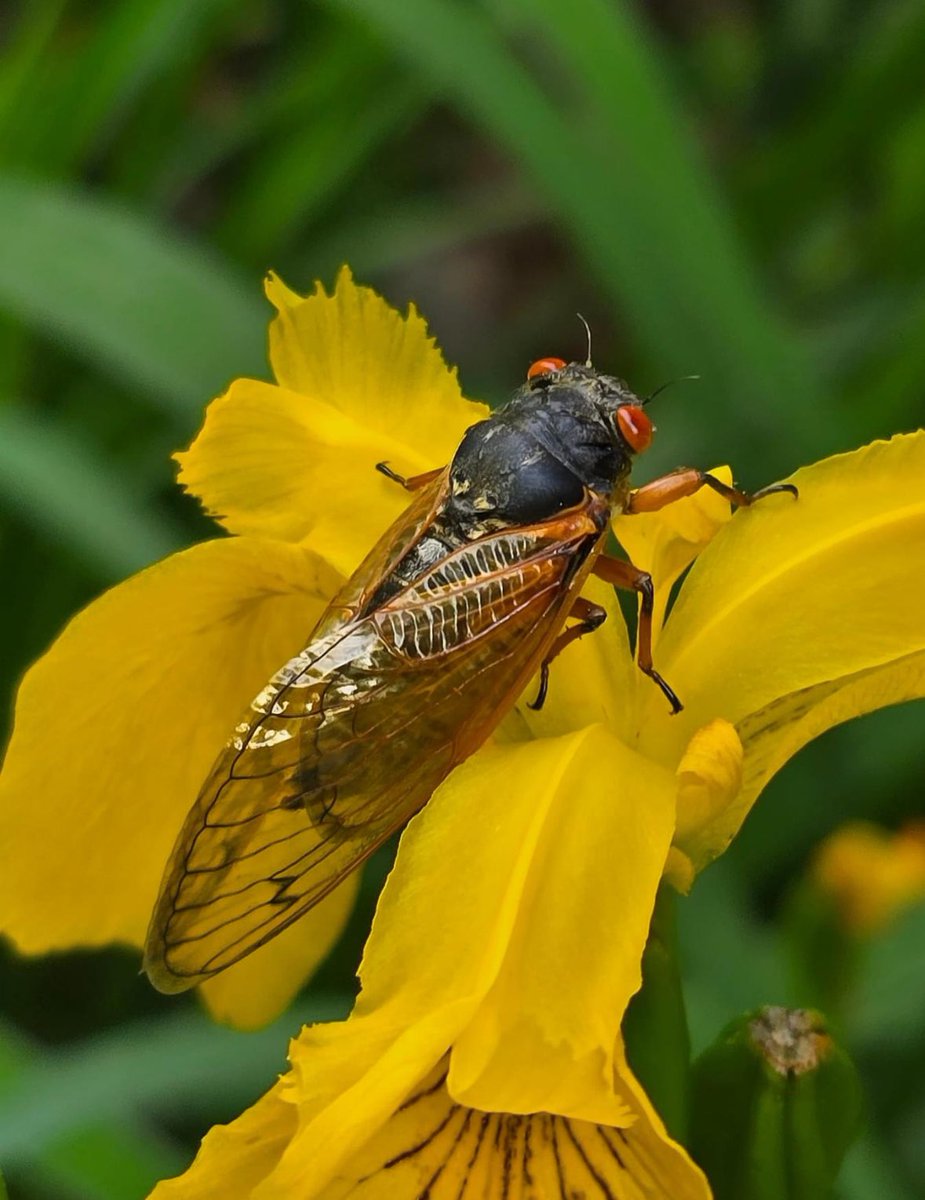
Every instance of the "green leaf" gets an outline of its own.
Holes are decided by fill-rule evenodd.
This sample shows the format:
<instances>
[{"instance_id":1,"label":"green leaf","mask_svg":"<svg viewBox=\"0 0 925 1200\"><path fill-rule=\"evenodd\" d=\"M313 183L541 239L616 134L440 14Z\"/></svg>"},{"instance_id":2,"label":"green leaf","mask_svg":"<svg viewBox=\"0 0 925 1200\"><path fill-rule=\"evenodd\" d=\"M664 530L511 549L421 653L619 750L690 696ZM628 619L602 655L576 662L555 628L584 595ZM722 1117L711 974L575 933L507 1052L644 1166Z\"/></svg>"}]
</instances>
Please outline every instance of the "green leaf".
<instances>
[{"instance_id":1,"label":"green leaf","mask_svg":"<svg viewBox=\"0 0 925 1200\"><path fill-rule=\"evenodd\" d=\"M25 521L64 543L92 564L108 579L118 579L181 547L187 540L179 529L137 495L128 477L123 477L71 431L65 431L27 407L8 404L0 408L0 495Z\"/></svg>"},{"instance_id":2,"label":"green leaf","mask_svg":"<svg viewBox=\"0 0 925 1200\"><path fill-rule=\"evenodd\" d=\"M188 1163L188 1156L177 1148L165 1144L154 1134L129 1122L91 1125L45 1149L38 1160L20 1169L17 1173L31 1193L52 1196L57 1200L124 1200L128 1197L145 1197L156 1181L179 1174Z\"/></svg>"},{"instance_id":3,"label":"green leaf","mask_svg":"<svg viewBox=\"0 0 925 1200\"><path fill-rule=\"evenodd\" d=\"M786 1003L791 999L789 983L771 931L751 916L747 894L736 876L728 856L715 861L697 879L690 895L678 901L680 954L685 998L694 1054L699 1053L736 1014L767 1002Z\"/></svg>"},{"instance_id":4,"label":"green leaf","mask_svg":"<svg viewBox=\"0 0 925 1200\"><path fill-rule=\"evenodd\" d=\"M853 1007L849 1017L849 1030L853 1041L863 1043L867 1052L883 1044L894 1049L922 1038L925 1033L925 955L921 952L925 941L925 904L919 904L900 916L870 943L854 997Z\"/></svg>"},{"instance_id":5,"label":"green leaf","mask_svg":"<svg viewBox=\"0 0 925 1200\"><path fill-rule=\"evenodd\" d=\"M0 92L0 127L4 165L64 174L83 162L157 78L165 74L188 56L202 26L232 4L232 0L145 0L122 0L86 24L85 34L75 53L73 30L62 23L54 31L53 45L44 47L57 69L19 71ZM44 6L53 19L63 5ZM52 30L48 17L43 30L46 37Z\"/></svg>"},{"instance_id":6,"label":"green leaf","mask_svg":"<svg viewBox=\"0 0 925 1200\"><path fill-rule=\"evenodd\" d=\"M867 1129L849 1150L839 1176L838 1200L915 1200L916 1194L904 1182L894 1152L880 1142L874 1131Z\"/></svg>"},{"instance_id":7,"label":"green leaf","mask_svg":"<svg viewBox=\"0 0 925 1200\"><path fill-rule=\"evenodd\" d=\"M202 405L237 375L264 373L267 313L260 302L258 279L249 291L227 265L199 246L111 204L84 193L0 175L0 307L48 338L61 339L78 353L131 388L141 389L162 407L184 417L187 428Z\"/></svg>"},{"instance_id":8,"label":"green leaf","mask_svg":"<svg viewBox=\"0 0 925 1200\"><path fill-rule=\"evenodd\" d=\"M497 140L531 178L562 221L589 266L630 321L651 358L668 371L698 371L709 382L713 412L733 414L738 434L757 448L779 424L781 408L800 415L807 442L825 445L830 414L801 344L770 309L725 208L698 157L653 48L629 6L596 0L515 0L496 6L494 18L476 5L448 0L335 0L348 12L362 18L453 103ZM502 21L523 41L532 36L535 62L557 57L564 72L526 67L503 38ZM555 99L557 81L563 96L578 95L584 103ZM749 422L738 419L743 404L748 406Z\"/></svg>"},{"instance_id":9,"label":"green leaf","mask_svg":"<svg viewBox=\"0 0 925 1200\"><path fill-rule=\"evenodd\" d=\"M690 1044L678 958L676 894L667 884L659 889L642 964L643 985L632 999L625 1015L622 1026L629 1064L639 1079L673 1137L683 1141L687 1130L690 1072Z\"/></svg>"},{"instance_id":10,"label":"green leaf","mask_svg":"<svg viewBox=\"0 0 925 1200\"><path fill-rule=\"evenodd\" d=\"M284 1068L287 1041L304 1022L345 1017L349 1002L340 996L317 996L259 1032L244 1034L214 1025L205 1015L189 1010L166 1019L121 1026L116 1032L90 1039L73 1049L40 1056L0 1074L0 1160L9 1165L29 1163L60 1139L107 1122L132 1120L157 1107L175 1111L204 1104L242 1106L252 1102Z\"/></svg>"}]
</instances>

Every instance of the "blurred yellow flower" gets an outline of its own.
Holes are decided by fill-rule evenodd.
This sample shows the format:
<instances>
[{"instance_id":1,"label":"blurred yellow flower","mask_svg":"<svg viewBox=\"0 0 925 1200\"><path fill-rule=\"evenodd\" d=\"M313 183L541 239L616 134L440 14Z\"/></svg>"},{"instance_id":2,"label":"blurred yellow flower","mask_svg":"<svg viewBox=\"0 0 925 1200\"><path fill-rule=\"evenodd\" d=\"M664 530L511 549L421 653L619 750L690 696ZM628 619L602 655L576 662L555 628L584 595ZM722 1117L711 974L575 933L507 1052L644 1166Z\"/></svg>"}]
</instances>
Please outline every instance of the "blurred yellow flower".
<instances>
[{"instance_id":1,"label":"blurred yellow flower","mask_svg":"<svg viewBox=\"0 0 925 1200\"><path fill-rule=\"evenodd\" d=\"M817 887L831 898L845 928L856 935L865 936L876 933L904 910L925 899L925 822L912 823L894 832L860 821L847 824L834 832L820 846L812 865L810 874Z\"/></svg>"}]
</instances>

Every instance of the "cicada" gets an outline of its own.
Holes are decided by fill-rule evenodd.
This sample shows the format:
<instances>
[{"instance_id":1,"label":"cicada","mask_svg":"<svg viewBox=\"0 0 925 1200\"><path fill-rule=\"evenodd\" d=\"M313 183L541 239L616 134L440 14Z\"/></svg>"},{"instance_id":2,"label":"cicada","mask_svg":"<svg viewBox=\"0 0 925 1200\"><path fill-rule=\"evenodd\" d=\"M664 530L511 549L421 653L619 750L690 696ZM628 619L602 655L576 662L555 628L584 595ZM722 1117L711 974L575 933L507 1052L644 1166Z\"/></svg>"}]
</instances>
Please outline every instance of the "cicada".
<instances>
[{"instance_id":1,"label":"cicada","mask_svg":"<svg viewBox=\"0 0 925 1200\"><path fill-rule=\"evenodd\" d=\"M579 594L590 573L640 594L637 663L662 691L674 712L682 704L653 665L651 650L652 581L646 571L603 552L611 514L651 512L707 486L739 506L793 486L778 483L750 496L700 470L681 469L634 490L629 486L632 458L649 446L654 429L642 401L624 382L583 363L547 358L535 362L508 404L468 430L449 465L407 480L382 463L379 468L413 493L413 500L327 608L304 650L280 668L254 700L222 750L183 825L166 868L147 936L145 969L157 989L180 992L236 963L296 921L356 869L424 804L449 773L482 745L539 672L538 707L545 699L551 661L570 643L600 626L606 612Z\"/></svg>"}]
</instances>

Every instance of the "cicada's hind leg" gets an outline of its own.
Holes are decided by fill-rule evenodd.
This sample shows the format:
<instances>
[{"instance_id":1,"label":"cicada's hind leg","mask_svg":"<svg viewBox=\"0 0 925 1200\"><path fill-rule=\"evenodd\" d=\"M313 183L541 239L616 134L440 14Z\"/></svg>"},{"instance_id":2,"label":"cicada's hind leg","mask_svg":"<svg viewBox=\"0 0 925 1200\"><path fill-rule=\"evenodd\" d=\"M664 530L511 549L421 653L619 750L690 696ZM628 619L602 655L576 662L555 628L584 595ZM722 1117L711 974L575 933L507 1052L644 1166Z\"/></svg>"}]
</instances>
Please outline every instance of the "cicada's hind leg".
<instances>
[{"instance_id":1,"label":"cicada's hind leg","mask_svg":"<svg viewBox=\"0 0 925 1200\"><path fill-rule=\"evenodd\" d=\"M387 462L378 462L375 469L410 492L417 491L431 482L441 474L444 468L438 468L410 477L404 477L388 466Z\"/></svg>"},{"instance_id":2,"label":"cicada's hind leg","mask_svg":"<svg viewBox=\"0 0 925 1200\"><path fill-rule=\"evenodd\" d=\"M770 485L751 494L726 484L707 472L696 469L683 468L654 480L630 493L623 512L633 514L657 511L678 500L692 495L704 487L708 487L738 507L746 507L767 496L786 492L798 498L798 489L792 484L781 483Z\"/></svg>"},{"instance_id":3,"label":"cicada's hind leg","mask_svg":"<svg viewBox=\"0 0 925 1200\"><path fill-rule=\"evenodd\" d=\"M527 706L537 712L543 707L548 693L550 664L568 645L600 627L606 618L606 610L582 597L577 597L570 610L569 616L576 618L578 623L564 630L557 638L540 668L540 684L536 698Z\"/></svg>"},{"instance_id":4,"label":"cicada's hind leg","mask_svg":"<svg viewBox=\"0 0 925 1200\"><path fill-rule=\"evenodd\" d=\"M670 703L674 715L684 708L677 695L653 666L651 641L654 592L651 575L629 562L602 554L595 562L593 573L608 582L620 588L637 592L641 597L637 634L637 663L640 669L656 683Z\"/></svg>"}]
</instances>

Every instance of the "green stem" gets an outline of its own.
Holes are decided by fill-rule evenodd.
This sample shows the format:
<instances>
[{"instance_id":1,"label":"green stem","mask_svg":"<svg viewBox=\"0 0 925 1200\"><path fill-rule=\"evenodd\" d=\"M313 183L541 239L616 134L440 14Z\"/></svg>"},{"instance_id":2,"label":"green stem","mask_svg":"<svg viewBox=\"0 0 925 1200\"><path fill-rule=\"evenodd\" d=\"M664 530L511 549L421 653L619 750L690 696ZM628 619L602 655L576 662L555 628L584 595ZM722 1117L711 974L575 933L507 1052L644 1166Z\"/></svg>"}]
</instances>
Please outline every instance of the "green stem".
<instances>
[{"instance_id":1,"label":"green stem","mask_svg":"<svg viewBox=\"0 0 925 1200\"><path fill-rule=\"evenodd\" d=\"M673 1137L683 1141L687 1129L690 1070L690 1043L678 961L676 908L676 895L670 887L663 884L658 893L642 964L643 986L630 1003L623 1024L628 1061Z\"/></svg>"}]
</instances>

